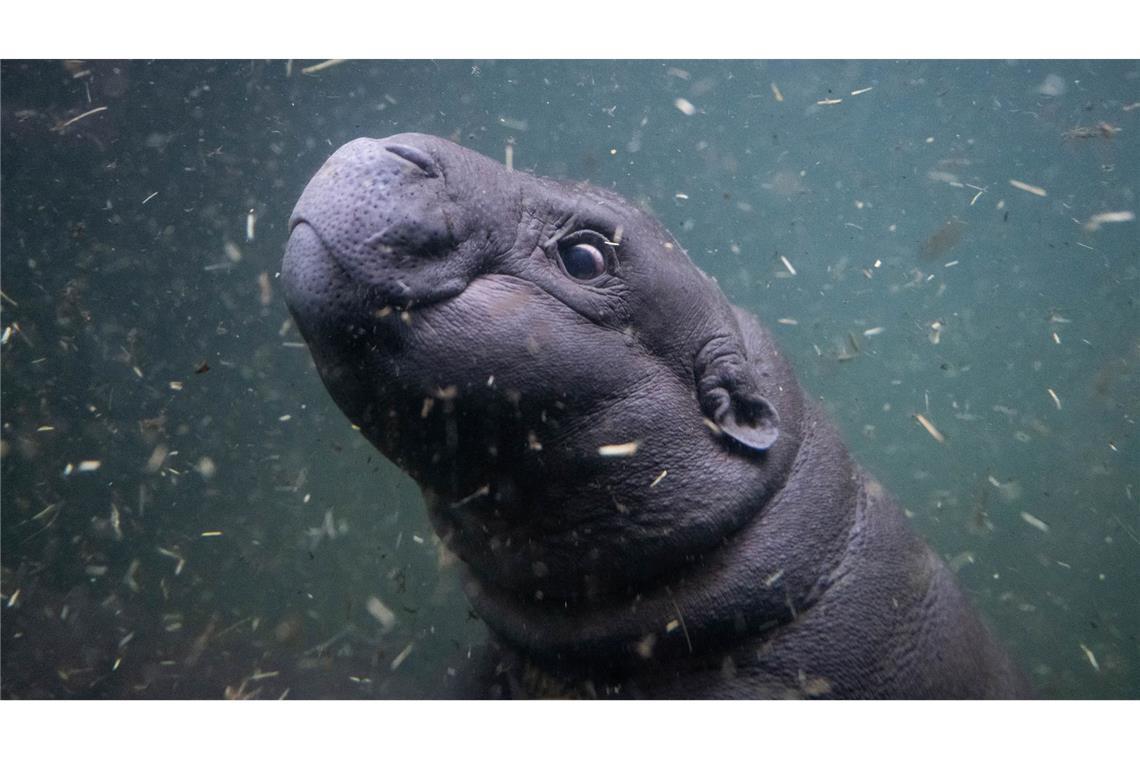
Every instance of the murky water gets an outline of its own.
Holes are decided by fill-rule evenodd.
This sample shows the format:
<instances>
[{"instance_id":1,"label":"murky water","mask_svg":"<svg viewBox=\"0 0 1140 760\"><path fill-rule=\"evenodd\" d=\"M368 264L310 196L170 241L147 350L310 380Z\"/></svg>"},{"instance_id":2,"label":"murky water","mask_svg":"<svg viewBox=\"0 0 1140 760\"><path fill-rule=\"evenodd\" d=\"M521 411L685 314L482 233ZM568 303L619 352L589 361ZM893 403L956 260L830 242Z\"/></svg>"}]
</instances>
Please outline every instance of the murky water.
<instances>
[{"instance_id":1,"label":"murky water","mask_svg":"<svg viewBox=\"0 0 1140 760\"><path fill-rule=\"evenodd\" d=\"M485 632L464 601L454 568L433 537L416 488L357 435L326 395L282 301L276 280L291 206L310 175L338 145L357 136L420 130L450 138L525 170L609 186L653 209L729 296L774 326L809 392L824 400L855 455L897 495L918 530L948 561L1000 637L1046 697L1140 697L1140 439L1140 237L1136 221L1097 221L1097 214L1139 210L1140 66L1135 62L866 63L350 62L314 71L305 63L2 63L2 485L2 689L5 697L444 696Z\"/></svg>"}]
</instances>

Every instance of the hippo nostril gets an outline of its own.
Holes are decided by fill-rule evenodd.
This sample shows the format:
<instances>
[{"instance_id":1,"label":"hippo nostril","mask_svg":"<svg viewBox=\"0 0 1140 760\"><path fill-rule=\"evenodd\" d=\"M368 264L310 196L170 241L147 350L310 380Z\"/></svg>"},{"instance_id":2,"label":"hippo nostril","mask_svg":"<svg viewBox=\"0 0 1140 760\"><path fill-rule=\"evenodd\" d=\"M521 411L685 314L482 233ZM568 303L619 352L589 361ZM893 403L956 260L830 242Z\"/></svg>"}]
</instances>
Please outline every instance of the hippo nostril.
<instances>
[{"instance_id":1,"label":"hippo nostril","mask_svg":"<svg viewBox=\"0 0 1140 760\"><path fill-rule=\"evenodd\" d=\"M407 145L399 144L384 145L386 150L415 165L430 177L436 177L439 173L438 168L433 158L425 152L421 150Z\"/></svg>"}]
</instances>

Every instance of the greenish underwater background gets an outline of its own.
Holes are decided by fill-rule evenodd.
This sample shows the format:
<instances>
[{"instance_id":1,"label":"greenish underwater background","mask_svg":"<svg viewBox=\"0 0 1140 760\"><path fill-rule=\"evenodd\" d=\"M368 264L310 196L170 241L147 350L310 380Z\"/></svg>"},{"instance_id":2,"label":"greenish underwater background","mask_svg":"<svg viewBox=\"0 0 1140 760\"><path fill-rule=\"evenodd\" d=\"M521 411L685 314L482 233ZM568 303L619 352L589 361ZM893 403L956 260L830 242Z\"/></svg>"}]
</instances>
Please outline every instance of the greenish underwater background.
<instances>
[{"instance_id":1,"label":"greenish underwater background","mask_svg":"<svg viewBox=\"0 0 1140 760\"><path fill-rule=\"evenodd\" d=\"M6 62L0 63L0 270L2 346L0 693L13 697L431 697L445 695L471 650L487 635L462 596L455 565L439 548L414 485L364 442L330 401L288 316L277 281L290 209L310 176L336 147L353 138L416 130L451 138L523 170L610 187L654 211L734 302L754 311L776 331L809 393L823 401L857 459L897 495L915 527L943 557L1045 698L1140 697L1140 237L1136 221L1086 224L1098 212L1136 211L1140 147L1140 65L1136 62L637 62L483 61L347 62L306 73L316 62ZM939 443L914 417L921 414L945 439Z\"/></svg>"}]
</instances>

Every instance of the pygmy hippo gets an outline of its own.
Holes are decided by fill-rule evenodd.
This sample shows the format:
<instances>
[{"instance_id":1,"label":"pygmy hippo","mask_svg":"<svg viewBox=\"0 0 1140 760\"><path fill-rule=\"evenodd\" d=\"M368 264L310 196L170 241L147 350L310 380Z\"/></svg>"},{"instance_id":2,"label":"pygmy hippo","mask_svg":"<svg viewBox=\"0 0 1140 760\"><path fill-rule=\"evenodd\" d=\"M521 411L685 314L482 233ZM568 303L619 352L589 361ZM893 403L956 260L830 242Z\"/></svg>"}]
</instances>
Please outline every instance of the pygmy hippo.
<instances>
[{"instance_id":1,"label":"pygmy hippo","mask_svg":"<svg viewBox=\"0 0 1140 760\"><path fill-rule=\"evenodd\" d=\"M911 530L889 494L851 460L835 429L802 391L772 335L752 315L733 306L656 219L618 195L584 183L561 182L515 171L442 138L401 133L384 139L356 139L337 150L312 179L294 208L282 272L287 302L329 393L369 441L418 482L440 539L462 560L466 594L494 635L469 696L981 698L1029 696L1025 680L967 602L947 567Z\"/></svg>"}]
</instances>

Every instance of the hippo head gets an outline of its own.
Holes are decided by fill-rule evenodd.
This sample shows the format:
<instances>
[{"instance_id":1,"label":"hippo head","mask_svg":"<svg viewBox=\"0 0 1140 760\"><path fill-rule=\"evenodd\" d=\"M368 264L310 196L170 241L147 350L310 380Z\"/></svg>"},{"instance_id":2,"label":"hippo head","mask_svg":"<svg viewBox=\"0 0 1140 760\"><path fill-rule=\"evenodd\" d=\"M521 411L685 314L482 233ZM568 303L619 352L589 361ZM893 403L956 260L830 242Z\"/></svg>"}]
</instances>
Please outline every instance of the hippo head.
<instances>
[{"instance_id":1,"label":"hippo head","mask_svg":"<svg viewBox=\"0 0 1140 760\"><path fill-rule=\"evenodd\" d=\"M779 436L778 408L787 397L787 369L766 339L749 338L715 282L698 270L671 235L648 214L612 193L586 184L558 182L515 171L446 140L419 134L402 134L383 139L358 139L339 148L312 179L294 209L282 272L287 302L328 390L345 414L379 450L419 482L437 532L481 583L524 598L576 601L630 594L715 547L758 511L784 478L795 434Z\"/></svg>"}]
</instances>

